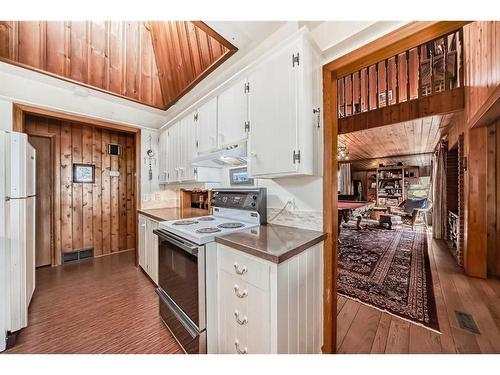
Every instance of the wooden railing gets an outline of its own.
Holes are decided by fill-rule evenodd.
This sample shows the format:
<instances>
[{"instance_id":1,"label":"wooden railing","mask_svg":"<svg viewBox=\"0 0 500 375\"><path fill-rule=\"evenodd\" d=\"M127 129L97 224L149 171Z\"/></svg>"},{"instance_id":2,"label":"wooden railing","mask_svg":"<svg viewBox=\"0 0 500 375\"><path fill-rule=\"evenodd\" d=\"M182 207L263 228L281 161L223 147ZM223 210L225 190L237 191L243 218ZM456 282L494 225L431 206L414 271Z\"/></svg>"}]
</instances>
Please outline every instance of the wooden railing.
<instances>
[{"instance_id":1,"label":"wooden railing","mask_svg":"<svg viewBox=\"0 0 500 375\"><path fill-rule=\"evenodd\" d=\"M367 67L337 79L338 91L338 119L420 98L433 94L442 92L463 86L463 31L460 29Z\"/></svg>"}]
</instances>

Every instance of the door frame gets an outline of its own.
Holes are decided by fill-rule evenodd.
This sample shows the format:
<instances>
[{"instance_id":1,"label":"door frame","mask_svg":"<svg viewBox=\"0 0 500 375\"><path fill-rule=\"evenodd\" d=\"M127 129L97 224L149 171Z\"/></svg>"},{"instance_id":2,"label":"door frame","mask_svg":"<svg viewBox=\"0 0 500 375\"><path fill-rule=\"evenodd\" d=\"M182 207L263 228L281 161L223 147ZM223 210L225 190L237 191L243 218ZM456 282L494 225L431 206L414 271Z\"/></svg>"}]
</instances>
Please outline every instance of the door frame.
<instances>
[{"instance_id":1,"label":"door frame","mask_svg":"<svg viewBox=\"0 0 500 375\"><path fill-rule=\"evenodd\" d=\"M337 155L338 117L336 113L337 103L337 78L349 74L393 56L450 32L457 30L471 21L415 21L407 24L359 48L323 65L323 105L324 137L323 144L324 148L323 161L323 230L328 234L324 244L323 329L323 353L335 353L337 346L336 338L337 328L337 280L338 222L337 209L338 205L337 186L337 172L338 164Z\"/></svg>"},{"instance_id":2,"label":"door frame","mask_svg":"<svg viewBox=\"0 0 500 375\"><path fill-rule=\"evenodd\" d=\"M29 136L47 138L50 140L51 167L52 176L51 177L51 206L50 213L51 219L50 242L50 262L52 267L56 266L57 262L54 243L55 235L55 188L55 175L54 171L55 165L55 134L54 134L35 131L28 134L27 133L29 141ZM35 264L36 262L36 255L35 257Z\"/></svg>"},{"instance_id":3,"label":"door frame","mask_svg":"<svg viewBox=\"0 0 500 375\"><path fill-rule=\"evenodd\" d=\"M138 218L138 209L140 208L141 200L141 128L117 123L92 117L48 108L29 105L13 102L13 131L25 133L25 118L28 114L44 117L90 125L96 127L130 134L134 136L135 154L134 166L135 172L135 191L136 193L134 218L135 226L137 228ZM55 155L54 134L35 132L29 132L33 135L51 138L52 162L53 171L55 171ZM51 237L55 239L55 191L54 186L55 173L53 173L52 180L53 187L52 192L52 230ZM135 265L138 266L138 235L136 232L135 241ZM55 245L53 251L52 266L54 266L61 254L55 254Z\"/></svg>"}]
</instances>

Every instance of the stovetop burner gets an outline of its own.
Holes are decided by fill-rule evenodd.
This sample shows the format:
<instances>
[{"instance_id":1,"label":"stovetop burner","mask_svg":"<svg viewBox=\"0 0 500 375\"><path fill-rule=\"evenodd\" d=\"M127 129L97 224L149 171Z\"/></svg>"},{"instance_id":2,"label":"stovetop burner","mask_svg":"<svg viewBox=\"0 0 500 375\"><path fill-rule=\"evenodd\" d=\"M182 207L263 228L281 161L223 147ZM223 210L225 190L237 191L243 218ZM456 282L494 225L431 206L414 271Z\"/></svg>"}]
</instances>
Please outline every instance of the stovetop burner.
<instances>
[{"instance_id":1,"label":"stovetop burner","mask_svg":"<svg viewBox=\"0 0 500 375\"><path fill-rule=\"evenodd\" d=\"M180 220L182 221L177 221L172 224L173 225L191 225L199 223L197 222L199 221L191 220Z\"/></svg>"},{"instance_id":2,"label":"stovetop burner","mask_svg":"<svg viewBox=\"0 0 500 375\"><path fill-rule=\"evenodd\" d=\"M225 223L218 225L218 228L224 228L228 229L237 228L243 227L245 224L237 222L227 222L229 223Z\"/></svg>"},{"instance_id":3,"label":"stovetop burner","mask_svg":"<svg viewBox=\"0 0 500 375\"><path fill-rule=\"evenodd\" d=\"M214 217L210 216L206 216L198 218L198 221L206 222L209 221L214 221L215 219Z\"/></svg>"},{"instance_id":4,"label":"stovetop burner","mask_svg":"<svg viewBox=\"0 0 500 375\"><path fill-rule=\"evenodd\" d=\"M220 232L221 230L221 229L214 227L207 227L205 228L201 228L197 230L196 229L196 233L199 233L204 234Z\"/></svg>"}]
</instances>

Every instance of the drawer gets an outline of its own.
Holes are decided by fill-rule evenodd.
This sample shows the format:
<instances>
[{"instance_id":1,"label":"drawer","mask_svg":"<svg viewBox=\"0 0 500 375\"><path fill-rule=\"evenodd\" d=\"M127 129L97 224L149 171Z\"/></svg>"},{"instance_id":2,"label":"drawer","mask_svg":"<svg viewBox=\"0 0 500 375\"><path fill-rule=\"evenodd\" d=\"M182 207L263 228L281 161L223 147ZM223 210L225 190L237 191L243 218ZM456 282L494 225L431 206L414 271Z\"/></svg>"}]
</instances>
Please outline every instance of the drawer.
<instances>
[{"instance_id":1,"label":"drawer","mask_svg":"<svg viewBox=\"0 0 500 375\"><path fill-rule=\"evenodd\" d=\"M270 294L258 288L225 271L221 271L219 276L220 309L219 314L219 325L220 329L219 344L220 352L236 354L239 352L244 352L250 354L265 353L269 353L270 347ZM245 297L241 298L237 297L234 290L236 284L241 292L246 292Z\"/></svg>"},{"instance_id":2,"label":"drawer","mask_svg":"<svg viewBox=\"0 0 500 375\"><path fill-rule=\"evenodd\" d=\"M220 268L228 273L265 291L269 291L270 273L270 266L254 257L245 254L237 250L231 248L224 245L218 244L218 251Z\"/></svg>"}]
</instances>

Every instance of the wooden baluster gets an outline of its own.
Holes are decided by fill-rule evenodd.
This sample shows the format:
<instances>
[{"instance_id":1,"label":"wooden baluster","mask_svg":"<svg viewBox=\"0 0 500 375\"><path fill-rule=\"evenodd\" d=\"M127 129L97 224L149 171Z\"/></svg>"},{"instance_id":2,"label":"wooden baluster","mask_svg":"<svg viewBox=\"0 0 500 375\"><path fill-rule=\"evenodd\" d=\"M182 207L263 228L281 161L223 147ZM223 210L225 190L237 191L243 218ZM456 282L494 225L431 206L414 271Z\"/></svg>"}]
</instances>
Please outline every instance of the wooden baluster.
<instances>
[{"instance_id":1,"label":"wooden baluster","mask_svg":"<svg viewBox=\"0 0 500 375\"><path fill-rule=\"evenodd\" d=\"M444 91L451 89L451 86L449 82L449 76L447 67L448 55L448 41L449 35L444 36L444 54L443 58L444 70Z\"/></svg>"},{"instance_id":2,"label":"wooden baluster","mask_svg":"<svg viewBox=\"0 0 500 375\"><path fill-rule=\"evenodd\" d=\"M355 113L354 93L354 74L351 74L351 80L350 78L351 84L351 115L354 115Z\"/></svg>"},{"instance_id":3,"label":"wooden baluster","mask_svg":"<svg viewBox=\"0 0 500 375\"><path fill-rule=\"evenodd\" d=\"M396 77L396 104L400 103L399 102L399 54L395 56Z\"/></svg>"},{"instance_id":4,"label":"wooden baluster","mask_svg":"<svg viewBox=\"0 0 500 375\"><path fill-rule=\"evenodd\" d=\"M407 82L406 80L407 88L407 95L406 100L409 101L410 99L411 86L410 85L410 52L408 49L405 54L406 58L406 76Z\"/></svg>"},{"instance_id":5,"label":"wooden baluster","mask_svg":"<svg viewBox=\"0 0 500 375\"><path fill-rule=\"evenodd\" d=\"M434 40L427 44L431 47L427 49L430 51L430 71L431 77L430 94L436 93L435 92L435 83L434 66L435 46L437 42L437 40Z\"/></svg>"},{"instance_id":6,"label":"wooden baluster","mask_svg":"<svg viewBox=\"0 0 500 375\"><path fill-rule=\"evenodd\" d=\"M370 67L367 67L366 72L367 90L367 109L369 112L370 108L370 72Z\"/></svg>"},{"instance_id":7,"label":"wooden baluster","mask_svg":"<svg viewBox=\"0 0 500 375\"><path fill-rule=\"evenodd\" d=\"M417 63L418 81L418 92L417 97L420 98L421 96L422 85L421 78L420 66L421 62L421 47L423 46L418 46L417 49Z\"/></svg>"},{"instance_id":8,"label":"wooden baluster","mask_svg":"<svg viewBox=\"0 0 500 375\"><path fill-rule=\"evenodd\" d=\"M358 93L358 100L360 112L363 112L362 104L361 97L362 99L361 88L362 88L361 81L361 71L359 71L357 72L358 76L358 86L359 84Z\"/></svg>"},{"instance_id":9,"label":"wooden baluster","mask_svg":"<svg viewBox=\"0 0 500 375\"><path fill-rule=\"evenodd\" d=\"M344 117L347 117L347 105L346 88L346 84L345 75L343 78L343 90L344 96L343 100L344 104Z\"/></svg>"},{"instance_id":10,"label":"wooden baluster","mask_svg":"<svg viewBox=\"0 0 500 375\"><path fill-rule=\"evenodd\" d=\"M463 56L464 46L463 29L462 27L459 31L459 38L457 42L457 61L457 66L459 77L459 85L460 87L464 87L464 66L463 68L464 54ZM458 50L458 46L460 50L459 52ZM459 63L459 68L458 66Z\"/></svg>"},{"instance_id":11,"label":"wooden baluster","mask_svg":"<svg viewBox=\"0 0 500 375\"><path fill-rule=\"evenodd\" d=\"M385 105L386 107L389 106L389 67L388 59L386 59L385 62L385 69L386 87L386 98Z\"/></svg>"},{"instance_id":12,"label":"wooden baluster","mask_svg":"<svg viewBox=\"0 0 500 375\"><path fill-rule=\"evenodd\" d=\"M376 63L375 66L376 85L376 108L378 109L380 105L379 100L379 85L378 68L378 63Z\"/></svg>"}]
</instances>

